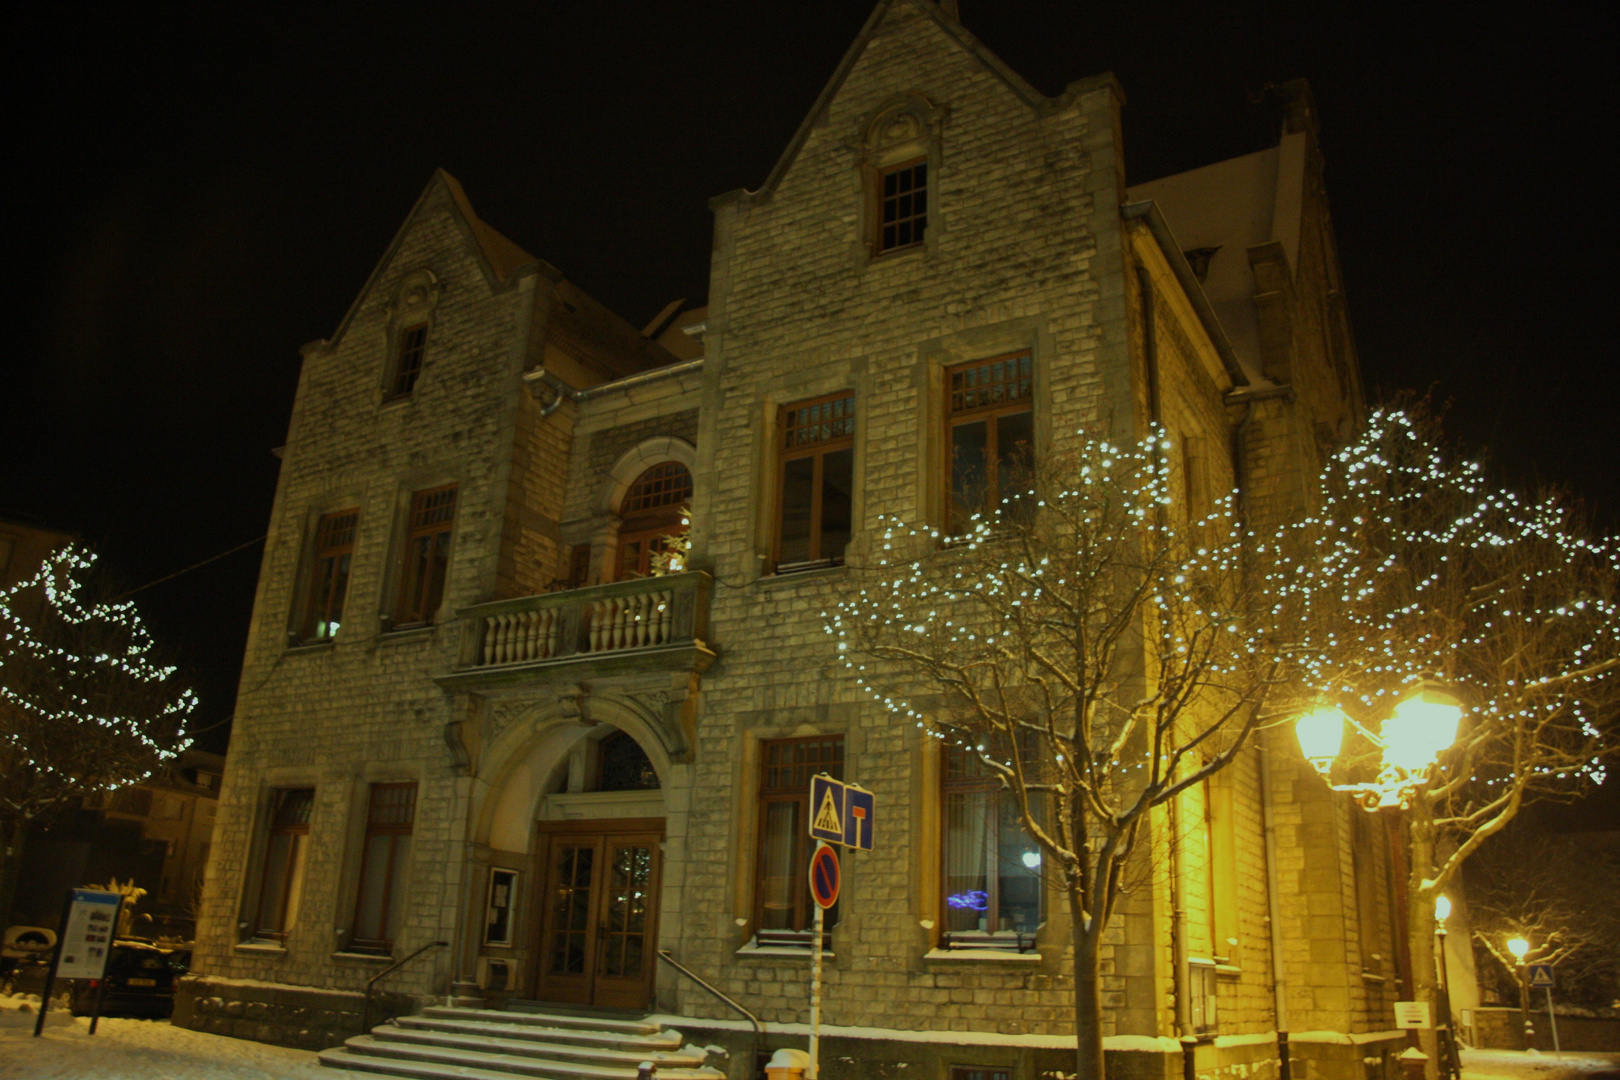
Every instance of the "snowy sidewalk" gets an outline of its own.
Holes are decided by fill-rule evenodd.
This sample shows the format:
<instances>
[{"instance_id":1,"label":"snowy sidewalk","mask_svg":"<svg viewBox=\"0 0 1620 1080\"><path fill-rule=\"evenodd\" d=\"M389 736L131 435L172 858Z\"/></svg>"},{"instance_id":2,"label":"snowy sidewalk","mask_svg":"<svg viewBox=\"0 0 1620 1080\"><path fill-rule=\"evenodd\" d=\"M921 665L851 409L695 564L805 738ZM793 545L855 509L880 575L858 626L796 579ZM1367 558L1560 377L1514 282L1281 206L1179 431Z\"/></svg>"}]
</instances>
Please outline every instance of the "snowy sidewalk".
<instances>
[{"instance_id":1,"label":"snowy sidewalk","mask_svg":"<svg viewBox=\"0 0 1620 1080\"><path fill-rule=\"evenodd\" d=\"M95 1036L88 1035L89 1020L51 1011L45 1031L37 1040L31 1036L36 1015L13 1008L0 1008L0 1080L311 1080L331 1080L335 1073L317 1064L316 1054L173 1027L165 1020L102 1018Z\"/></svg>"},{"instance_id":2,"label":"snowy sidewalk","mask_svg":"<svg viewBox=\"0 0 1620 1080\"><path fill-rule=\"evenodd\" d=\"M1464 1080L1597 1080L1601 1077L1620 1077L1620 1053L1563 1053L1496 1050L1464 1050L1461 1055Z\"/></svg>"}]
</instances>

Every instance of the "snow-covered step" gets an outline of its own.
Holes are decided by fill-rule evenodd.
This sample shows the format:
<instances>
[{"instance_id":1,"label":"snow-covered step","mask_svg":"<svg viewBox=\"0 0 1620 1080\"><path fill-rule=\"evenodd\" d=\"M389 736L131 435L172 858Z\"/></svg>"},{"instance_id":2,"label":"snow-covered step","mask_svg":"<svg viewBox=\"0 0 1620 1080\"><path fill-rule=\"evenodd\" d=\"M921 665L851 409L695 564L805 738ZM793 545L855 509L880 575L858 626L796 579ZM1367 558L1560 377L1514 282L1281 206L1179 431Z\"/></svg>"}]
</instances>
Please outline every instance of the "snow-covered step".
<instances>
[{"instance_id":1,"label":"snow-covered step","mask_svg":"<svg viewBox=\"0 0 1620 1080\"><path fill-rule=\"evenodd\" d=\"M415 1080L636 1080L641 1062L656 1063L659 1080L724 1080L724 1073L705 1065L706 1051L682 1048L682 1034L642 1020L542 1011L521 1012L432 1006L419 1015L403 1016L317 1055L322 1064L332 1067Z\"/></svg>"},{"instance_id":2,"label":"snow-covered step","mask_svg":"<svg viewBox=\"0 0 1620 1080\"><path fill-rule=\"evenodd\" d=\"M543 1061L565 1061L597 1066L634 1069L642 1061L652 1061L662 1070L678 1067L695 1068L704 1065L704 1052L676 1051L640 1052L561 1044L419 1032L401 1028L390 1031L378 1027L373 1034L350 1038L344 1045L358 1052L428 1060L451 1060L462 1054L469 1063L478 1063L487 1057L498 1057L504 1060L537 1059Z\"/></svg>"},{"instance_id":3,"label":"snow-covered step","mask_svg":"<svg viewBox=\"0 0 1620 1080\"><path fill-rule=\"evenodd\" d=\"M412 1015L397 1017L395 1023L400 1026L418 1030L608 1047L624 1047L642 1051L674 1050L681 1045L682 1037L678 1032L659 1032L633 1035L614 1031L595 1030L579 1027L552 1027L537 1023L471 1019L466 1017L448 1018ZM502 1017L516 1014L496 1013Z\"/></svg>"}]
</instances>

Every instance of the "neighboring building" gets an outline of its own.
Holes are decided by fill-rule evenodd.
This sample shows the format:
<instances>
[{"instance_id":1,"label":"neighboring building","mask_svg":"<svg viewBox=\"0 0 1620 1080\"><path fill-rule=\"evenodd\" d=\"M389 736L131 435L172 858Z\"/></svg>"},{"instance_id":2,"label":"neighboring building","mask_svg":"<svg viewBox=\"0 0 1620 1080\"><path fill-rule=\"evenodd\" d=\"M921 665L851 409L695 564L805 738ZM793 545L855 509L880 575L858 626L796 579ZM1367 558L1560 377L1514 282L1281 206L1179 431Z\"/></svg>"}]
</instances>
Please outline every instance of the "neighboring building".
<instances>
[{"instance_id":1,"label":"neighboring building","mask_svg":"<svg viewBox=\"0 0 1620 1080\"><path fill-rule=\"evenodd\" d=\"M991 459L1020 442L1058 451L1085 424L1132 436L1158 417L1184 448L1176 467L1194 504L1236 484L1261 520L1305 499L1324 450L1349 434L1363 410L1308 92L1290 87L1277 147L1134 188L1124 182L1120 86L1102 74L1045 99L929 0L882 0L761 189L718 197L708 308L670 307L639 332L482 222L453 178L436 173L332 338L306 346L254 612L196 957L176 1022L278 1042L330 1047L353 1033L359 990L389 963L443 939L384 985L421 1003L447 993L670 1013L693 1041L731 1047L731 1076L752 1075L747 1024L657 956L661 949L775 1026L808 1019L805 787L823 769L871 788L881 809L880 851L849 860L826 967L824 1077L1003 1075L1030 1080L1072 1061L1066 913L1053 886L1015 860L1017 833L984 828L997 799L913 727L896 727L840 673L818 615L887 512L940 525L995 496ZM1156 819L1157 852L1176 835L1201 873L1185 896L1161 873L1125 903L1106 964L1112 1064L1161 1076L1182 1069L1179 1034L1196 1037L1199 1074L1275 1076L1277 1029L1293 1030L1296 1068L1348 1080L1391 1065L1400 890L1382 830L1306 768L1290 738L1277 737L1180 803L1181 830ZM645 577L687 508L691 570ZM1188 912L1193 975L1178 987L1170 937L1175 909ZM1190 1031L1177 1030L1178 994L1191 1000Z\"/></svg>"},{"instance_id":2,"label":"neighboring building","mask_svg":"<svg viewBox=\"0 0 1620 1080\"><path fill-rule=\"evenodd\" d=\"M0 589L10 586L31 576L52 553L75 539L72 534L48 528L15 518L0 517Z\"/></svg>"}]
</instances>

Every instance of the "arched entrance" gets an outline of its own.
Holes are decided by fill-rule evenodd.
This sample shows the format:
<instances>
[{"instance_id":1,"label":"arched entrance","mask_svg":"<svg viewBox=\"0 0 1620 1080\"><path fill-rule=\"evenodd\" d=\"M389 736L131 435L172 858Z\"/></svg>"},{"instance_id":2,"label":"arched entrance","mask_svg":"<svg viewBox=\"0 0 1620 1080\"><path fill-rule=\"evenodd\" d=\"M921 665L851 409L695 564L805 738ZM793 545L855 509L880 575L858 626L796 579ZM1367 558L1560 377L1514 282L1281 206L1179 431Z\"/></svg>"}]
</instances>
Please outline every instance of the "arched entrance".
<instances>
[{"instance_id":1,"label":"arched entrance","mask_svg":"<svg viewBox=\"0 0 1620 1080\"><path fill-rule=\"evenodd\" d=\"M659 779L649 757L636 740L622 730L610 729L585 736L572 750L568 769L570 789L547 794L536 830L536 852L542 887L538 916L538 971L536 995L540 1000L614 1008L640 1008L651 1002L655 966L664 817L585 816L591 811L643 813L662 806Z\"/></svg>"}]
</instances>

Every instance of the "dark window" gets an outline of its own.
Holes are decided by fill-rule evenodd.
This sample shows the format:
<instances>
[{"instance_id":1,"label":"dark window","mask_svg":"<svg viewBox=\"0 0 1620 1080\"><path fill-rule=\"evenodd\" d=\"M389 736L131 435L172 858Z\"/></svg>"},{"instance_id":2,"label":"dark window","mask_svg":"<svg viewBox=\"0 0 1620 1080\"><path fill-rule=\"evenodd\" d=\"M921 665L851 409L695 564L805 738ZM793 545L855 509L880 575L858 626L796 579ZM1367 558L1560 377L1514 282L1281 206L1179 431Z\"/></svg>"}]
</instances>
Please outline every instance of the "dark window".
<instances>
[{"instance_id":1,"label":"dark window","mask_svg":"<svg viewBox=\"0 0 1620 1080\"><path fill-rule=\"evenodd\" d=\"M631 486L622 502L616 578L622 580L650 575L660 563L659 557L672 549L671 540L686 533L688 526L684 505L691 499L693 488L690 471L680 462L669 461L655 465L641 474Z\"/></svg>"},{"instance_id":2,"label":"dark window","mask_svg":"<svg viewBox=\"0 0 1620 1080\"><path fill-rule=\"evenodd\" d=\"M1027 352L953 367L947 371L950 462L950 531L965 532L972 515L1001 512L1023 519L1031 506L1026 495L1033 443L1033 421L1031 407L1033 392L1032 360Z\"/></svg>"},{"instance_id":3,"label":"dark window","mask_svg":"<svg viewBox=\"0 0 1620 1080\"><path fill-rule=\"evenodd\" d=\"M490 872L486 918L485 943L490 944L509 945L513 943L513 925L512 921L518 872L510 869L493 868Z\"/></svg>"},{"instance_id":4,"label":"dark window","mask_svg":"<svg viewBox=\"0 0 1620 1080\"><path fill-rule=\"evenodd\" d=\"M403 884L411 846L417 785L410 783L371 784L368 814L353 935L353 948L366 951L390 952L397 935L406 895Z\"/></svg>"},{"instance_id":5,"label":"dark window","mask_svg":"<svg viewBox=\"0 0 1620 1080\"><path fill-rule=\"evenodd\" d=\"M927 224L927 165L925 161L915 161L884 170L880 174L880 218L877 250L881 253L922 244Z\"/></svg>"},{"instance_id":6,"label":"dark window","mask_svg":"<svg viewBox=\"0 0 1620 1080\"><path fill-rule=\"evenodd\" d=\"M971 1066L951 1066L950 1080L1011 1080L1012 1074L1010 1069L995 1067Z\"/></svg>"},{"instance_id":7,"label":"dark window","mask_svg":"<svg viewBox=\"0 0 1620 1080\"><path fill-rule=\"evenodd\" d=\"M274 792L255 927L256 937L284 941L297 918L305 869L307 840L313 804L314 789L287 789Z\"/></svg>"},{"instance_id":8,"label":"dark window","mask_svg":"<svg viewBox=\"0 0 1620 1080\"><path fill-rule=\"evenodd\" d=\"M943 817L944 927L947 944L957 946L987 945L1024 949L1033 945L1033 935L1043 921L1044 905L1040 849L1023 827L1017 797L971 752L953 747L946 752L943 786Z\"/></svg>"},{"instance_id":9,"label":"dark window","mask_svg":"<svg viewBox=\"0 0 1620 1080\"><path fill-rule=\"evenodd\" d=\"M846 392L784 407L781 413L782 432L776 562L778 572L841 563L852 529L855 400L853 394Z\"/></svg>"},{"instance_id":10,"label":"dark window","mask_svg":"<svg viewBox=\"0 0 1620 1080\"><path fill-rule=\"evenodd\" d=\"M426 323L405 329L400 332L398 353L396 359L390 394L391 398L407 397L412 393L422 367L428 328Z\"/></svg>"},{"instance_id":11,"label":"dark window","mask_svg":"<svg viewBox=\"0 0 1620 1080\"><path fill-rule=\"evenodd\" d=\"M450 486L414 493L409 514L404 561L395 620L396 627L430 622L442 601L456 498L456 486Z\"/></svg>"},{"instance_id":12,"label":"dark window","mask_svg":"<svg viewBox=\"0 0 1620 1080\"><path fill-rule=\"evenodd\" d=\"M576 544L572 549L567 584L569 588L579 588L585 586L589 580L592 549L590 544Z\"/></svg>"},{"instance_id":13,"label":"dark window","mask_svg":"<svg viewBox=\"0 0 1620 1080\"><path fill-rule=\"evenodd\" d=\"M313 575L302 635L307 640L324 639L336 636L343 616L343 609L353 550L358 514L358 510L348 510L322 516L317 526Z\"/></svg>"},{"instance_id":14,"label":"dark window","mask_svg":"<svg viewBox=\"0 0 1620 1080\"><path fill-rule=\"evenodd\" d=\"M824 772L841 780L843 776L843 739L841 735L766 741L762 747L762 771L759 799L760 840L756 891L756 924L761 942L773 939L810 943L804 932L811 927L814 906L807 879L810 844L808 834L809 792L811 776ZM828 911L825 926L836 924L836 906Z\"/></svg>"},{"instance_id":15,"label":"dark window","mask_svg":"<svg viewBox=\"0 0 1620 1080\"><path fill-rule=\"evenodd\" d=\"M646 753L634 738L621 732L603 739L599 747L599 780L596 790L613 791L652 790L660 787L658 777Z\"/></svg>"}]
</instances>

